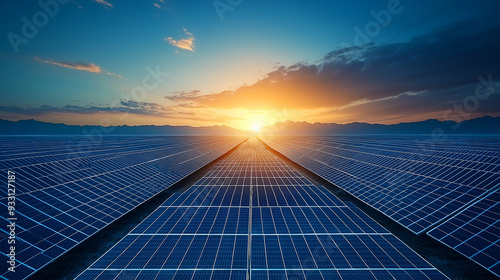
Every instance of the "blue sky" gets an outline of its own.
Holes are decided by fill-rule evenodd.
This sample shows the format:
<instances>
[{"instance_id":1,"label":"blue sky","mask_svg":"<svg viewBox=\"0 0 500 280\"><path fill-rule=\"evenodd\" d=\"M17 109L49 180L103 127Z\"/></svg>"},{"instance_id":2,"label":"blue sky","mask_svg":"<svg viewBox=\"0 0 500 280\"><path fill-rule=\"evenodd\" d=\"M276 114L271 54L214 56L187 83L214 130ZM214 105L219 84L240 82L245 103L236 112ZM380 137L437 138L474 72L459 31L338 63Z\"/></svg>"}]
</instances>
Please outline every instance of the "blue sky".
<instances>
[{"instance_id":1,"label":"blue sky","mask_svg":"<svg viewBox=\"0 0 500 280\"><path fill-rule=\"evenodd\" d=\"M0 71L2 79L0 91L0 119L16 120L33 118L38 120L76 124L99 124L104 119L111 119L114 124L227 125L244 128L260 123L266 125L276 121L299 120L343 123L357 121L392 123L430 118L451 119L457 115L454 105L463 103L469 95L473 95L480 74L496 82L500 78L497 31L500 23L497 16L500 6L498 1L372 1L177 1L161 0L131 1L103 0L45 1L54 12L50 16L37 1L3 1L0 5L1 14ZM468 112L467 118L484 115L500 115L498 108L499 94L495 92ZM162 72L161 81L147 78L148 69ZM23 18L38 29L32 34L22 34L26 24ZM348 46L358 46L349 52L350 57L345 61L345 51ZM139 99L134 91L144 93ZM145 91L143 81L149 86Z\"/></svg>"}]
</instances>

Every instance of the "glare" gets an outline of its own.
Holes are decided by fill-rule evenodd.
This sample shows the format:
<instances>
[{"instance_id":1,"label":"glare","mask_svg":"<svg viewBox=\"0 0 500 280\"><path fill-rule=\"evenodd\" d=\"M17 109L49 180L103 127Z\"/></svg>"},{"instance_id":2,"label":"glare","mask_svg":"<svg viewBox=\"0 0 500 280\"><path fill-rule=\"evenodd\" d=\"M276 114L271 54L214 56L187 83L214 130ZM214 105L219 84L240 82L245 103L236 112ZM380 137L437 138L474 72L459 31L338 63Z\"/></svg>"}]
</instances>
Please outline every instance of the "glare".
<instances>
[{"instance_id":1,"label":"glare","mask_svg":"<svg viewBox=\"0 0 500 280\"><path fill-rule=\"evenodd\" d=\"M262 125L260 123L256 122L254 122L251 127L251 129L255 132L259 132L262 127Z\"/></svg>"},{"instance_id":2,"label":"glare","mask_svg":"<svg viewBox=\"0 0 500 280\"><path fill-rule=\"evenodd\" d=\"M267 126L271 125L270 120L270 116L271 114L267 111L254 111L244 115L244 117L246 120L246 129L251 131L255 133L261 133Z\"/></svg>"}]
</instances>

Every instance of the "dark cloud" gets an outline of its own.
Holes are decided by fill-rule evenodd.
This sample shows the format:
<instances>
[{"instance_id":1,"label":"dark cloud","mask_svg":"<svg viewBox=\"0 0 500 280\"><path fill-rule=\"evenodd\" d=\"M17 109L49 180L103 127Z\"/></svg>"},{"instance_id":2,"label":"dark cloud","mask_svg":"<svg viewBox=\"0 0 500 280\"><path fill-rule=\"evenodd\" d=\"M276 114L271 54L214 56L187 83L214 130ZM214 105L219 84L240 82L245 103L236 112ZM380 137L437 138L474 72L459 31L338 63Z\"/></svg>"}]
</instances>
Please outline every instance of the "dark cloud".
<instances>
[{"instance_id":1,"label":"dark cloud","mask_svg":"<svg viewBox=\"0 0 500 280\"><path fill-rule=\"evenodd\" d=\"M201 92L200 90L195 90L191 91L176 91L172 92L167 96L165 96L165 98L170 100L175 101L186 99L199 96Z\"/></svg>"},{"instance_id":2,"label":"dark cloud","mask_svg":"<svg viewBox=\"0 0 500 280\"><path fill-rule=\"evenodd\" d=\"M494 80L500 79L500 25L484 27L480 23L458 22L431 31L427 34L405 42L381 45L369 44L335 50L325 55L323 59L314 64L301 63L287 67L282 66L271 72L263 79L250 86L243 86L234 91L226 91L214 94L203 95L187 93L172 94L168 99L189 104L195 103L200 106L220 108L274 109L278 108L301 109L311 109L324 107L341 108L354 103L370 104L372 110L404 111L396 108L407 108L416 113L423 113L434 110L444 110L453 102L458 101L473 93L479 75L487 76L491 74ZM354 112L353 106L342 110ZM420 95L402 93L426 92Z\"/></svg>"},{"instance_id":3,"label":"dark cloud","mask_svg":"<svg viewBox=\"0 0 500 280\"><path fill-rule=\"evenodd\" d=\"M165 112L166 111L165 107L156 103L140 102L128 100L121 100L120 103L133 113L148 115L159 115Z\"/></svg>"},{"instance_id":4,"label":"dark cloud","mask_svg":"<svg viewBox=\"0 0 500 280\"><path fill-rule=\"evenodd\" d=\"M150 116L160 116L166 113L166 108L158 104L154 103L139 102L127 100L120 100L120 106L86 106L68 105L60 107L45 105L38 107L29 107L7 106L0 106L0 112L11 113L33 116L50 115L48 114L61 113L86 114L105 113L127 113Z\"/></svg>"}]
</instances>

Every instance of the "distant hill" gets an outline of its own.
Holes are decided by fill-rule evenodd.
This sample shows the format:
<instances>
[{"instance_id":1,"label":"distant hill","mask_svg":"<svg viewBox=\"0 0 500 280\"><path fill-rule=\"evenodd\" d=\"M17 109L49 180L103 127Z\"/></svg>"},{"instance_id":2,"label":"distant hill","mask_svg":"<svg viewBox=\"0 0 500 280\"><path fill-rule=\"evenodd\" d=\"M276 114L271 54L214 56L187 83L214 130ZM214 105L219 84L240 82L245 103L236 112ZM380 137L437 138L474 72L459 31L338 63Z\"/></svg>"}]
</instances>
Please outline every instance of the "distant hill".
<instances>
[{"instance_id":1,"label":"distant hill","mask_svg":"<svg viewBox=\"0 0 500 280\"><path fill-rule=\"evenodd\" d=\"M101 133L105 135L140 135L144 134L149 135L235 135L248 134L248 131L239 130L226 126L213 126L201 127L179 126L171 126L167 125L161 126L148 125L132 126L123 125L104 128L103 127L87 125L83 126L75 125L68 125L57 123L58 124L36 121L37 120L23 120L15 122L12 121L0 120L0 135L80 135L96 133Z\"/></svg>"},{"instance_id":2,"label":"distant hill","mask_svg":"<svg viewBox=\"0 0 500 280\"><path fill-rule=\"evenodd\" d=\"M382 124L373 124L356 122L347 124L294 122L288 121L263 128L263 134L304 135L358 134L431 134L435 132L440 132L448 134L500 134L500 117L485 116L457 123L452 121L442 121L431 119L424 121L386 125ZM152 125L130 126L125 125L106 128L95 126L86 126L57 124L30 120L12 121L0 120L0 135L78 135L100 131L107 131L103 134L113 135L134 134L140 135L144 134L149 135L235 135L248 134L249 131L240 130L225 126L192 127L188 126L156 126Z\"/></svg>"},{"instance_id":3,"label":"distant hill","mask_svg":"<svg viewBox=\"0 0 500 280\"><path fill-rule=\"evenodd\" d=\"M296 122L288 121L283 123L279 123L264 128L265 133L280 135L280 134L289 135L320 135L343 134L431 134L435 133L458 134L500 134L500 117L495 117L486 116L457 123L453 121L442 121L431 119L423 121L385 125L386 124L373 124L356 122L347 124L325 123L318 123Z\"/></svg>"}]
</instances>

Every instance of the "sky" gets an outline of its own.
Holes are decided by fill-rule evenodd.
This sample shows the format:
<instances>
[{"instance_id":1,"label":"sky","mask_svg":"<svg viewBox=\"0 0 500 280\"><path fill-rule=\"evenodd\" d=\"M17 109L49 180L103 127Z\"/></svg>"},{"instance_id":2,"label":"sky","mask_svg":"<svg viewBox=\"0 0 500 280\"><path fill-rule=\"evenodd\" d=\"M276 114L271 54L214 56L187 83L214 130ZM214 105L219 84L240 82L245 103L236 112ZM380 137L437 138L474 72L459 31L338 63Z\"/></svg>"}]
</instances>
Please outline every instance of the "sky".
<instances>
[{"instance_id":1,"label":"sky","mask_svg":"<svg viewBox=\"0 0 500 280\"><path fill-rule=\"evenodd\" d=\"M0 119L15 121L29 119L56 123L106 125L179 125L202 126L225 125L241 129L255 129L284 120L331 123L367 122L388 124L433 119L458 121L487 115L500 117L500 21L498 17L500 1L420 1L402 0L300 1L238 0L195 1L149 0L122 1L114 0L7 0L0 3L0 31L3 36L0 42Z\"/></svg>"}]
</instances>

